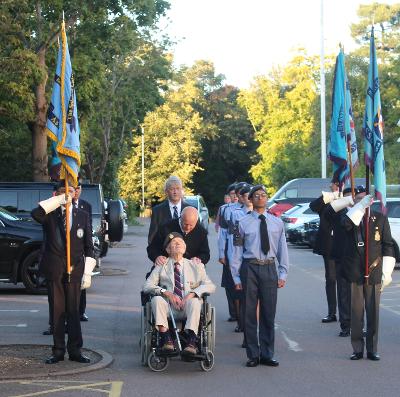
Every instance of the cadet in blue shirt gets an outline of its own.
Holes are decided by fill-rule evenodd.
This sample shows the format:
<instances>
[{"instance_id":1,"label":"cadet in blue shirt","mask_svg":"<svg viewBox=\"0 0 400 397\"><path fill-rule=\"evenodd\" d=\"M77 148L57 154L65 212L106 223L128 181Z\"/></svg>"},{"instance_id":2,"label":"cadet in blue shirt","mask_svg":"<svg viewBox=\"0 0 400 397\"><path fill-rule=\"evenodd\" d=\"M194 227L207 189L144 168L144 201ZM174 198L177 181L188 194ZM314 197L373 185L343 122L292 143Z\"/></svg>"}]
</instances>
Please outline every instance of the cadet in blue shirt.
<instances>
[{"instance_id":1,"label":"cadet in blue shirt","mask_svg":"<svg viewBox=\"0 0 400 397\"><path fill-rule=\"evenodd\" d=\"M243 290L244 306L244 330L248 360L245 366L254 367L260 364L277 367L279 362L273 359L274 351L274 326L277 298L277 289L285 286L289 263L288 252L283 223L280 219L266 212L267 197L266 188L262 185L256 185L251 190L248 196L253 205L253 212L242 218L239 222L239 229L234 241L234 247L232 259L230 266L236 289ZM257 320L257 301L260 301L259 324ZM259 333L257 337L257 324Z\"/></svg>"}]
</instances>

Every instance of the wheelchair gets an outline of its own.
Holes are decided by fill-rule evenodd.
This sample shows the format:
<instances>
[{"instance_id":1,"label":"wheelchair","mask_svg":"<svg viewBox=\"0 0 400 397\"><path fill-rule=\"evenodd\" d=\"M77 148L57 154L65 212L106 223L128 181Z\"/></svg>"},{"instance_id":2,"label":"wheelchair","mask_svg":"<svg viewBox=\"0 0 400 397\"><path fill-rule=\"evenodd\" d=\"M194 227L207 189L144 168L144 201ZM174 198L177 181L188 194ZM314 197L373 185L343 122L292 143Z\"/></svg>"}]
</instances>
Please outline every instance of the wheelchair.
<instances>
[{"instance_id":1,"label":"wheelchair","mask_svg":"<svg viewBox=\"0 0 400 397\"><path fill-rule=\"evenodd\" d=\"M178 357L183 361L190 362L199 362L202 370L206 372L211 371L214 365L215 335L215 308L210 305L207 301L208 294L202 294L203 301L199 324L199 329L197 335L197 349L198 353L195 355L184 354L183 350L187 343L187 336L184 330L184 324L185 320L179 320L179 328L175 321L172 310L170 305L169 330L174 343L175 348L173 352L161 352L160 337L155 325L155 320L152 312L151 303L151 296L142 303L141 318L141 336L140 340L141 358L141 362L143 366L148 366L152 371L159 372L164 371L168 366L171 358Z\"/></svg>"}]
</instances>

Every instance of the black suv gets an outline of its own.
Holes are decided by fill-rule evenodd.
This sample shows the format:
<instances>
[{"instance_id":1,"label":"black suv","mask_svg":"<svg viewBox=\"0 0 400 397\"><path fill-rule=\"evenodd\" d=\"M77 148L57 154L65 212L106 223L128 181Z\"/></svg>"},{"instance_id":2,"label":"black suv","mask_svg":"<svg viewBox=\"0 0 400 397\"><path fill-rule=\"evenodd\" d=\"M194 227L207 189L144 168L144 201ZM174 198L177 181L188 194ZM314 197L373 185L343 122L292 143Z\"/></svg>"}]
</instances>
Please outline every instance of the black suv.
<instances>
[{"instance_id":1,"label":"black suv","mask_svg":"<svg viewBox=\"0 0 400 397\"><path fill-rule=\"evenodd\" d=\"M39 235L31 235L35 229L41 236L42 230L40 225L33 221L30 215L31 210L37 206L39 201L52 197L54 184L43 182L0 182L0 206L3 216L10 218L11 225L3 220L3 223L7 223L2 230L0 245L0 281L9 281L14 282L23 281L27 289L31 291L35 288L24 280L29 278L24 276L24 272L20 273L24 262L28 254L36 251L36 262L39 257L39 250L42 239ZM124 217L122 205L119 200L111 200L107 210L105 210L102 188L100 184L82 184L82 191L81 198L89 202L92 207L92 215L93 237L96 258L99 264L100 258L106 255L109 242L121 241L123 237L124 223ZM20 246L14 247L7 230L12 224L24 230L25 236L32 248L31 252L25 252ZM38 282L34 274L29 279ZM31 240L36 242L31 245ZM10 249L14 252L11 256Z\"/></svg>"}]
</instances>

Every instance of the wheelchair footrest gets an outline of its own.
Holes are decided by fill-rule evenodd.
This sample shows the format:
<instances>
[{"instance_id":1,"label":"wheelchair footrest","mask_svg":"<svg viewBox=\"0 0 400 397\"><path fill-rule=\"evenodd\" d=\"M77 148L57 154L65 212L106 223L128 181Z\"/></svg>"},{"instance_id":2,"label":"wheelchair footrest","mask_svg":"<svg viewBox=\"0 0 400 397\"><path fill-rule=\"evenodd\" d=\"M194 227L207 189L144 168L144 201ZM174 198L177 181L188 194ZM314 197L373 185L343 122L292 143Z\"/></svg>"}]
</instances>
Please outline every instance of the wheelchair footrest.
<instances>
[{"instance_id":1,"label":"wheelchair footrest","mask_svg":"<svg viewBox=\"0 0 400 397\"><path fill-rule=\"evenodd\" d=\"M161 357L176 357L180 355L179 351L177 350L176 350L169 352L162 351L161 349L156 349L155 352L156 356Z\"/></svg>"},{"instance_id":2,"label":"wheelchair footrest","mask_svg":"<svg viewBox=\"0 0 400 397\"><path fill-rule=\"evenodd\" d=\"M199 361L203 361L206 360L206 355L202 354L194 354L196 355L186 354L184 351L183 353L182 351L181 356L182 361L191 362Z\"/></svg>"}]
</instances>

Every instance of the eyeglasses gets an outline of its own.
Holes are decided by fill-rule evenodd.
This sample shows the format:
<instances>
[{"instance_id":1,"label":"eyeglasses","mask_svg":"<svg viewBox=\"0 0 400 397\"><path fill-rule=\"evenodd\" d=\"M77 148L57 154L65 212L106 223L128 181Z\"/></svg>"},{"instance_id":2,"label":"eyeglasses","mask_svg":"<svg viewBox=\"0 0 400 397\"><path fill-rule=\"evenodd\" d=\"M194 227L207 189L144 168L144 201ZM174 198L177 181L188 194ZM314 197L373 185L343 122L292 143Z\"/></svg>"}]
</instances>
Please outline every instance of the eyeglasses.
<instances>
[{"instance_id":1,"label":"eyeglasses","mask_svg":"<svg viewBox=\"0 0 400 397\"><path fill-rule=\"evenodd\" d=\"M254 194L253 197L258 200L262 198L266 198L267 196L268 195L264 193L262 194Z\"/></svg>"}]
</instances>

